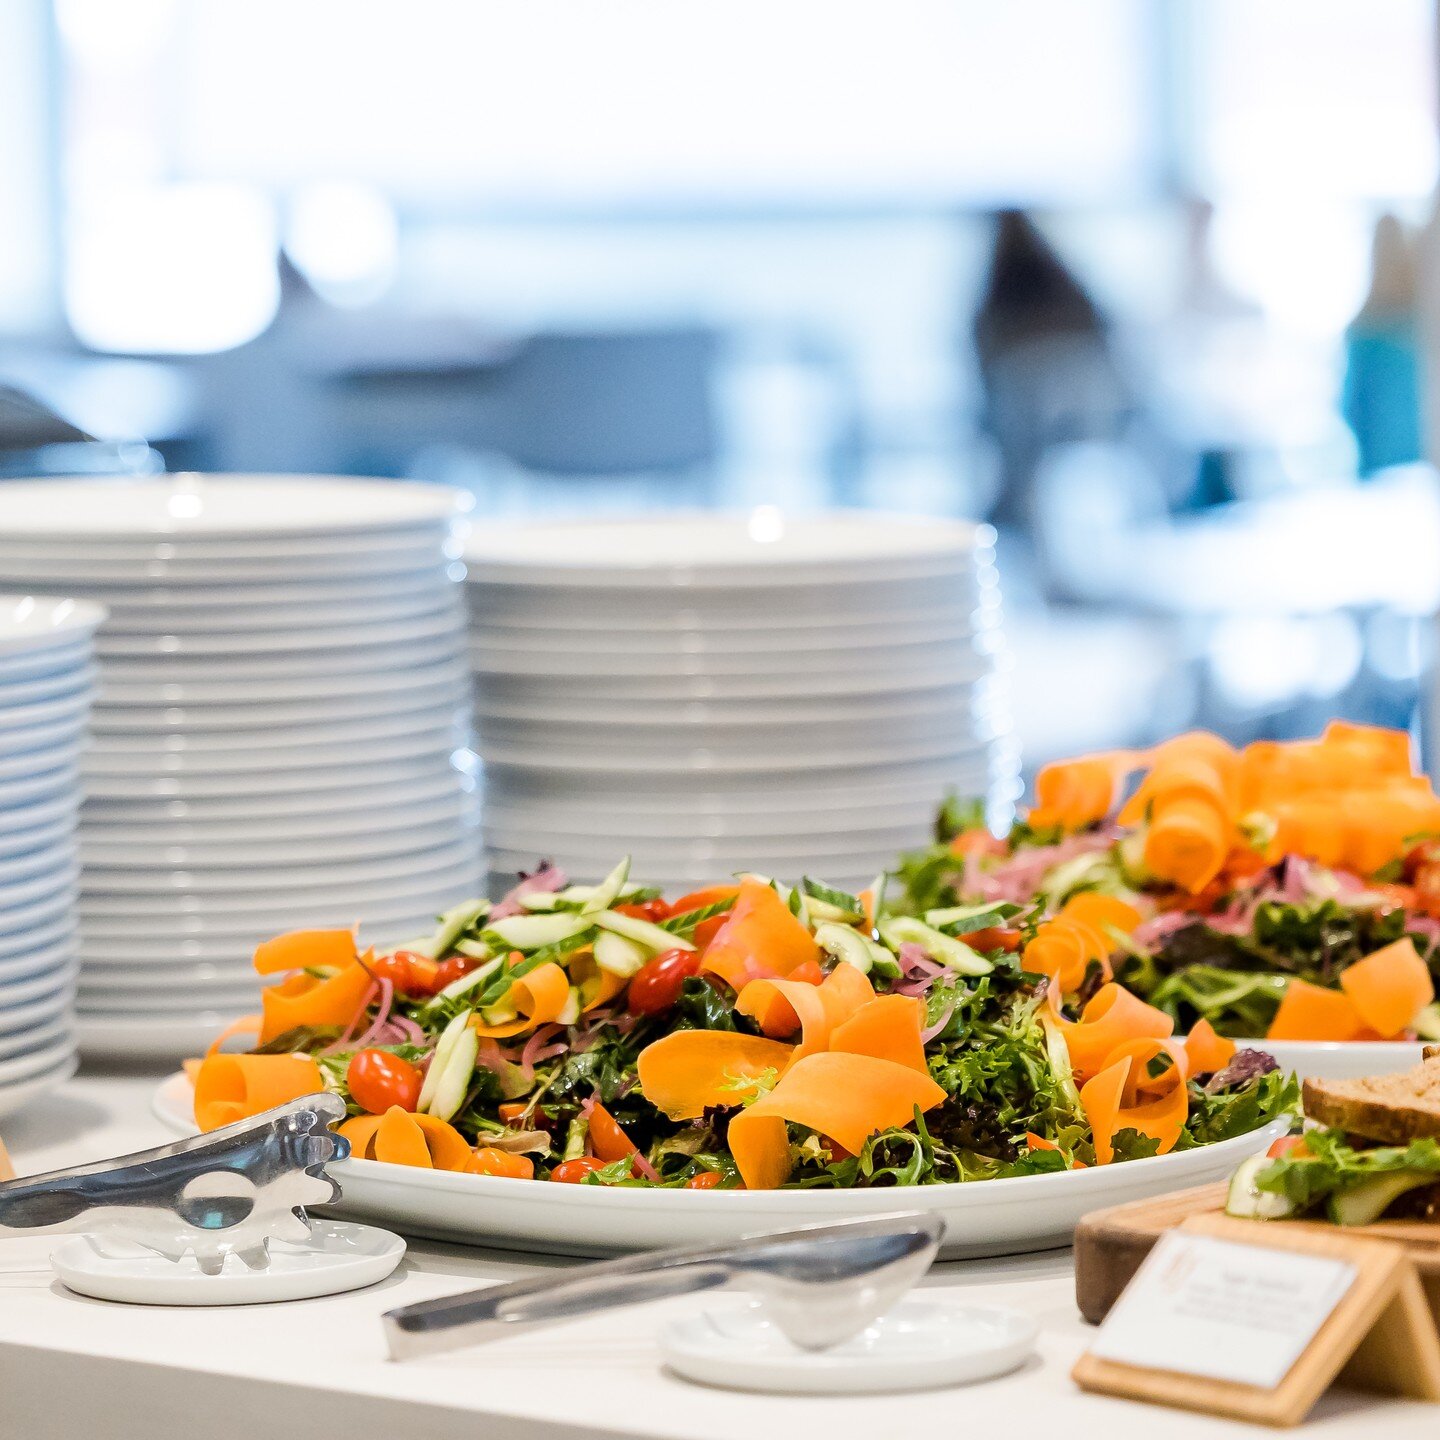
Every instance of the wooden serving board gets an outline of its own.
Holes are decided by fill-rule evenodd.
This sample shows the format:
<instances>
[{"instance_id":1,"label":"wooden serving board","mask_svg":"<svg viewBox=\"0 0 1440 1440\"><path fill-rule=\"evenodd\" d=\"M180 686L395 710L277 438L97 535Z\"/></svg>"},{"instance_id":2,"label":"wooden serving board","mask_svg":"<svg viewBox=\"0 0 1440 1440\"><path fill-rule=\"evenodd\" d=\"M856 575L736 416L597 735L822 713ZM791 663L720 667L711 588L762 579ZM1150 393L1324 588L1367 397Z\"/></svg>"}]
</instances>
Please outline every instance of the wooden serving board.
<instances>
[{"instance_id":1,"label":"wooden serving board","mask_svg":"<svg viewBox=\"0 0 1440 1440\"><path fill-rule=\"evenodd\" d=\"M1123 1205L1087 1215L1076 1228L1074 1242L1076 1301L1082 1316L1093 1325L1101 1322L1161 1234L1196 1216L1222 1216L1227 1187L1224 1182ZM1386 1240L1403 1246L1418 1271L1431 1309L1440 1325L1440 1223L1413 1221L1382 1221L1368 1226L1340 1227L1316 1220L1240 1221L1236 1223L1256 1226L1257 1238L1280 1228Z\"/></svg>"}]
</instances>

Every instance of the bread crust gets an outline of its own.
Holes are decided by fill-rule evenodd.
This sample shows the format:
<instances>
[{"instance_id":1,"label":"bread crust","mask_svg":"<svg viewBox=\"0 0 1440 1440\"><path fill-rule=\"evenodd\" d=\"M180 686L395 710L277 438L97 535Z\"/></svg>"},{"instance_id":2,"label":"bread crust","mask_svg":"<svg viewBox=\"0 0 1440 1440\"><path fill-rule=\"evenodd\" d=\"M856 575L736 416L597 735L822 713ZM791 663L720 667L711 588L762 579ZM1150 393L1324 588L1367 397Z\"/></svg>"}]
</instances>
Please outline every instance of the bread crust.
<instances>
[{"instance_id":1,"label":"bread crust","mask_svg":"<svg viewBox=\"0 0 1440 1440\"><path fill-rule=\"evenodd\" d=\"M1303 1087L1303 1108L1308 1119L1382 1144L1403 1145L1420 1138L1440 1138L1440 1053L1407 1072L1347 1081L1305 1080Z\"/></svg>"}]
</instances>

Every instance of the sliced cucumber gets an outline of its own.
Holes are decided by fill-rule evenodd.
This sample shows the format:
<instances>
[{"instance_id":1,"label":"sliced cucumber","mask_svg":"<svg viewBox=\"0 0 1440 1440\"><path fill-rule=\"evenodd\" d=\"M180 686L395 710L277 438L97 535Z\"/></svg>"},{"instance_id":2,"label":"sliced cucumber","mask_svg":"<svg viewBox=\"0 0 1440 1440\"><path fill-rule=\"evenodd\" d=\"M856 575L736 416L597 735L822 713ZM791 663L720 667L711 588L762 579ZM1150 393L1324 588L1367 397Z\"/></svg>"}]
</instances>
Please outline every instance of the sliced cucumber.
<instances>
[{"instance_id":1,"label":"sliced cucumber","mask_svg":"<svg viewBox=\"0 0 1440 1440\"><path fill-rule=\"evenodd\" d=\"M648 948L616 932L604 930L596 936L593 946L594 957L597 965L612 974L627 978L633 975L648 962L652 953Z\"/></svg>"},{"instance_id":2,"label":"sliced cucumber","mask_svg":"<svg viewBox=\"0 0 1440 1440\"><path fill-rule=\"evenodd\" d=\"M853 929L841 924L826 922L817 927L814 937L816 942L825 953L838 961L850 964L862 973L868 973L874 968L874 957L865 938Z\"/></svg>"},{"instance_id":3,"label":"sliced cucumber","mask_svg":"<svg viewBox=\"0 0 1440 1440\"><path fill-rule=\"evenodd\" d=\"M443 959L455 946L460 937L479 920L489 913L491 906L489 900L471 899L443 913L439 918L439 927L427 940L413 943L405 948L410 948L433 959Z\"/></svg>"},{"instance_id":4,"label":"sliced cucumber","mask_svg":"<svg viewBox=\"0 0 1440 1440\"><path fill-rule=\"evenodd\" d=\"M579 991L576 987L571 986L565 1003L560 1012L556 1017L556 1023L565 1026L572 1026L578 1022L581 1012L581 1000Z\"/></svg>"},{"instance_id":5,"label":"sliced cucumber","mask_svg":"<svg viewBox=\"0 0 1440 1440\"><path fill-rule=\"evenodd\" d=\"M1296 1204L1282 1193L1259 1190L1256 1180L1259 1175L1275 1163L1271 1157L1262 1154L1246 1159L1236 1170L1228 1186L1225 1213L1233 1217L1266 1220L1286 1218L1296 1213Z\"/></svg>"},{"instance_id":6,"label":"sliced cucumber","mask_svg":"<svg viewBox=\"0 0 1440 1440\"><path fill-rule=\"evenodd\" d=\"M453 948L459 954L469 958L483 961L492 958L493 952L490 947L477 940L461 939L456 941Z\"/></svg>"},{"instance_id":7,"label":"sliced cucumber","mask_svg":"<svg viewBox=\"0 0 1440 1440\"><path fill-rule=\"evenodd\" d=\"M456 1033L430 1100L429 1113L447 1122L460 1110L473 1078L478 1052L478 1037L468 1022ZM432 1071L440 1063L439 1050L432 1064Z\"/></svg>"},{"instance_id":8,"label":"sliced cucumber","mask_svg":"<svg viewBox=\"0 0 1440 1440\"><path fill-rule=\"evenodd\" d=\"M1379 1219L1395 1200L1412 1189L1435 1183L1435 1174L1417 1171L1398 1171L1379 1175L1331 1195L1327 1202L1327 1213L1334 1223L1345 1226L1367 1225Z\"/></svg>"},{"instance_id":9,"label":"sliced cucumber","mask_svg":"<svg viewBox=\"0 0 1440 1440\"><path fill-rule=\"evenodd\" d=\"M1440 1041L1440 1003L1431 1003L1423 1008L1411 1024L1419 1039L1433 1042Z\"/></svg>"},{"instance_id":10,"label":"sliced cucumber","mask_svg":"<svg viewBox=\"0 0 1440 1440\"><path fill-rule=\"evenodd\" d=\"M880 933L885 942L894 949L905 943L917 944L926 950L929 955L957 973L970 976L980 976L990 973L994 968L993 963L960 941L912 917L895 917L881 922Z\"/></svg>"},{"instance_id":11,"label":"sliced cucumber","mask_svg":"<svg viewBox=\"0 0 1440 1440\"><path fill-rule=\"evenodd\" d=\"M818 921L832 920L853 923L864 920L864 913L858 897L829 887L809 876L804 876L801 883L811 917Z\"/></svg>"},{"instance_id":12,"label":"sliced cucumber","mask_svg":"<svg viewBox=\"0 0 1440 1440\"><path fill-rule=\"evenodd\" d=\"M416 1108L427 1113L442 1082L445 1070L458 1045L464 1047L463 1036L467 1034L478 1043L470 1024L472 1012L467 1010L454 1017L442 1032L424 1080ZM472 1055L471 1070L474 1063Z\"/></svg>"},{"instance_id":13,"label":"sliced cucumber","mask_svg":"<svg viewBox=\"0 0 1440 1440\"><path fill-rule=\"evenodd\" d=\"M462 976L441 989L432 999L437 1000L452 1000L484 986L493 976L503 963L503 957L494 957L474 970Z\"/></svg>"},{"instance_id":14,"label":"sliced cucumber","mask_svg":"<svg viewBox=\"0 0 1440 1440\"><path fill-rule=\"evenodd\" d=\"M492 922L483 933L482 939L494 935L505 945L523 951L532 951L546 946L560 943L589 928L592 922L590 918L571 913L542 913L512 916Z\"/></svg>"},{"instance_id":15,"label":"sliced cucumber","mask_svg":"<svg viewBox=\"0 0 1440 1440\"><path fill-rule=\"evenodd\" d=\"M884 978L895 980L901 977L902 971L898 961L894 954L882 944L868 938L864 937L873 962L873 973Z\"/></svg>"},{"instance_id":16,"label":"sliced cucumber","mask_svg":"<svg viewBox=\"0 0 1440 1440\"><path fill-rule=\"evenodd\" d=\"M612 870L585 901L581 913L587 916L593 916L609 909L617 900L625 886L631 864L631 858L627 854Z\"/></svg>"},{"instance_id":17,"label":"sliced cucumber","mask_svg":"<svg viewBox=\"0 0 1440 1440\"><path fill-rule=\"evenodd\" d=\"M519 1018L519 1012L502 999L491 1005L482 1007L480 1011L481 1018L487 1026L497 1026L510 1024Z\"/></svg>"},{"instance_id":18,"label":"sliced cucumber","mask_svg":"<svg viewBox=\"0 0 1440 1440\"><path fill-rule=\"evenodd\" d=\"M955 937L985 928L1015 912L1018 907L999 901L975 905L951 907L926 911L924 917L924 922L950 936Z\"/></svg>"},{"instance_id":19,"label":"sliced cucumber","mask_svg":"<svg viewBox=\"0 0 1440 1440\"><path fill-rule=\"evenodd\" d=\"M696 950L695 945L690 940L637 917L620 914L614 911L608 910L586 917L585 925L593 924L604 930L620 935L646 948L653 953L659 953L669 949Z\"/></svg>"}]
</instances>

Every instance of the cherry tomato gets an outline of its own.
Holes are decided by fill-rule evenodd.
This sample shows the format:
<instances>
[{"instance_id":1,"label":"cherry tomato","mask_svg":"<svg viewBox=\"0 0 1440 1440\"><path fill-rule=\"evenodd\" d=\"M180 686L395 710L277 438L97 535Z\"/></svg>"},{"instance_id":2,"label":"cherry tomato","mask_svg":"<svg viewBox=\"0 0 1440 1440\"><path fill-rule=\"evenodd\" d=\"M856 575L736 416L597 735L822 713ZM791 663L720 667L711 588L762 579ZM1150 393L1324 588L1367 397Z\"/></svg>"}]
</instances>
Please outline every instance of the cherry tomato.
<instances>
[{"instance_id":1,"label":"cherry tomato","mask_svg":"<svg viewBox=\"0 0 1440 1440\"><path fill-rule=\"evenodd\" d=\"M494 1147L482 1147L475 1151L467 1168L472 1173L528 1180L534 1178L534 1163L528 1156L512 1154Z\"/></svg>"},{"instance_id":2,"label":"cherry tomato","mask_svg":"<svg viewBox=\"0 0 1440 1440\"><path fill-rule=\"evenodd\" d=\"M787 979L818 986L826 977L817 960L807 960L792 969L786 977Z\"/></svg>"},{"instance_id":3,"label":"cherry tomato","mask_svg":"<svg viewBox=\"0 0 1440 1440\"><path fill-rule=\"evenodd\" d=\"M1308 1144L1305 1135L1296 1135L1279 1138L1271 1144L1266 1153L1267 1157L1276 1159L1294 1156L1298 1159L1298 1151L1308 1151Z\"/></svg>"},{"instance_id":4,"label":"cherry tomato","mask_svg":"<svg viewBox=\"0 0 1440 1440\"><path fill-rule=\"evenodd\" d=\"M389 955L371 957L363 963L376 979L389 979L397 995L406 996L427 996L433 993L433 981L438 969L436 962L415 952L401 950Z\"/></svg>"},{"instance_id":5,"label":"cherry tomato","mask_svg":"<svg viewBox=\"0 0 1440 1440\"><path fill-rule=\"evenodd\" d=\"M735 897L738 893L738 887L734 885L717 885L690 892L670 904L669 909L670 915L678 915L710 906Z\"/></svg>"},{"instance_id":6,"label":"cherry tomato","mask_svg":"<svg viewBox=\"0 0 1440 1440\"><path fill-rule=\"evenodd\" d=\"M950 841L949 849L954 855L1001 856L1007 854L1007 844L983 827L974 827L961 832Z\"/></svg>"},{"instance_id":7,"label":"cherry tomato","mask_svg":"<svg viewBox=\"0 0 1440 1440\"><path fill-rule=\"evenodd\" d=\"M685 1188L698 1189L713 1189L721 1185L723 1178L720 1172L712 1170L704 1170L689 1178L685 1183Z\"/></svg>"},{"instance_id":8,"label":"cherry tomato","mask_svg":"<svg viewBox=\"0 0 1440 1440\"><path fill-rule=\"evenodd\" d=\"M1440 841L1432 840L1419 841L1407 851L1403 859L1402 868L1406 879L1414 881L1421 870L1427 866L1440 862Z\"/></svg>"},{"instance_id":9,"label":"cherry tomato","mask_svg":"<svg viewBox=\"0 0 1440 1440\"><path fill-rule=\"evenodd\" d=\"M401 1057L380 1049L368 1048L356 1053L350 1061L347 1070L347 1084L354 1101L370 1114L383 1114L394 1105L408 1112L414 1112L418 1104L423 1081L420 1070Z\"/></svg>"},{"instance_id":10,"label":"cherry tomato","mask_svg":"<svg viewBox=\"0 0 1440 1440\"><path fill-rule=\"evenodd\" d=\"M589 1115L588 1132L590 1146L596 1156L604 1163L611 1163L636 1153L637 1148L622 1128L602 1105L597 1103L592 1107Z\"/></svg>"},{"instance_id":11,"label":"cherry tomato","mask_svg":"<svg viewBox=\"0 0 1440 1440\"><path fill-rule=\"evenodd\" d=\"M671 912L670 908L663 899L658 898L649 901L632 904L624 904L613 907L616 912L622 914L645 920L651 923L656 923L667 918Z\"/></svg>"},{"instance_id":12,"label":"cherry tomato","mask_svg":"<svg viewBox=\"0 0 1440 1440\"><path fill-rule=\"evenodd\" d=\"M475 970L481 962L465 956L456 955L438 964L429 993L434 994L442 990L452 983Z\"/></svg>"},{"instance_id":13,"label":"cherry tomato","mask_svg":"<svg viewBox=\"0 0 1440 1440\"><path fill-rule=\"evenodd\" d=\"M691 938L697 949L697 953L703 955L708 949L721 929L726 925L730 917L727 913L700 922L695 928Z\"/></svg>"},{"instance_id":14,"label":"cherry tomato","mask_svg":"<svg viewBox=\"0 0 1440 1440\"><path fill-rule=\"evenodd\" d=\"M1011 953L1018 951L1023 933L1019 930L1002 927L985 927L959 937L965 944L978 951L985 952L999 950Z\"/></svg>"},{"instance_id":15,"label":"cherry tomato","mask_svg":"<svg viewBox=\"0 0 1440 1440\"><path fill-rule=\"evenodd\" d=\"M594 1157L584 1156L560 1163L551 1170L549 1177L551 1181L562 1183L582 1183L587 1176L603 1168L604 1162Z\"/></svg>"},{"instance_id":16,"label":"cherry tomato","mask_svg":"<svg viewBox=\"0 0 1440 1440\"><path fill-rule=\"evenodd\" d=\"M630 980L627 1001L629 1012L635 1015L656 1015L672 1009L677 1002L684 980L698 973L701 959L697 953L673 948L657 956L641 968Z\"/></svg>"},{"instance_id":17,"label":"cherry tomato","mask_svg":"<svg viewBox=\"0 0 1440 1440\"><path fill-rule=\"evenodd\" d=\"M1440 863L1424 864L1417 872L1414 884L1416 906L1427 915L1440 917Z\"/></svg>"},{"instance_id":18,"label":"cherry tomato","mask_svg":"<svg viewBox=\"0 0 1440 1440\"><path fill-rule=\"evenodd\" d=\"M519 1126L523 1128L538 1129L546 1127L551 1119L550 1114L542 1107L533 1107L526 1101L502 1102L498 1107L498 1117L509 1126Z\"/></svg>"}]
</instances>

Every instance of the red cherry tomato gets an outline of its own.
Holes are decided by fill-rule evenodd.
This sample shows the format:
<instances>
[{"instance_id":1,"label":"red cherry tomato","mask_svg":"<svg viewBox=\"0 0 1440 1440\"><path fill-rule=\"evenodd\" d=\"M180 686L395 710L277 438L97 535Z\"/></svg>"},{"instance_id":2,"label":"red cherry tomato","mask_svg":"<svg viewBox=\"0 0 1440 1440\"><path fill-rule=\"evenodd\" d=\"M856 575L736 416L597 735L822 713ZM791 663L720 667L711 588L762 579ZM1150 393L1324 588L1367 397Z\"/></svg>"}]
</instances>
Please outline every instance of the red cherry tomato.
<instances>
[{"instance_id":1,"label":"red cherry tomato","mask_svg":"<svg viewBox=\"0 0 1440 1440\"><path fill-rule=\"evenodd\" d=\"M1416 874L1414 885L1416 906L1424 913L1433 917L1440 917L1440 863L1428 863L1421 866Z\"/></svg>"},{"instance_id":2,"label":"red cherry tomato","mask_svg":"<svg viewBox=\"0 0 1440 1440\"><path fill-rule=\"evenodd\" d=\"M368 1048L355 1053L347 1069L347 1084L354 1101L370 1114L383 1114L394 1105L408 1112L414 1112L418 1104L423 1081L420 1070L401 1057L380 1049Z\"/></svg>"},{"instance_id":3,"label":"red cherry tomato","mask_svg":"<svg viewBox=\"0 0 1440 1440\"><path fill-rule=\"evenodd\" d=\"M590 1146L596 1157L604 1163L611 1163L636 1153L637 1148L619 1124L602 1105L597 1103L592 1107L589 1115L588 1132Z\"/></svg>"},{"instance_id":4,"label":"red cherry tomato","mask_svg":"<svg viewBox=\"0 0 1440 1440\"><path fill-rule=\"evenodd\" d=\"M697 953L674 948L657 956L641 968L630 980L627 1001L629 1012L635 1015L656 1015L672 1009L677 1002L684 980L698 973L701 959Z\"/></svg>"},{"instance_id":5,"label":"red cherry tomato","mask_svg":"<svg viewBox=\"0 0 1440 1440\"><path fill-rule=\"evenodd\" d=\"M512 1154L494 1147L482 1147L475 1151L467 1168L472 1173L528 1180L534 1178L534 1163L528 1156Z\"/></svg>"},{"instance_id":6,"label":"red cherry tomato","mask_svg":"<svg viewBox=\"0 0 1440 1440\"><path fill-rule=\"evenodd\" d=\"M720 1172L712 1170L704 1170L686 1180L684 1188L699 1189L711 1189L720 1186L723 1178Z\"/></svg>"},{"instance_id":7,"label":"red cherry tomato","mask_svg":"<svg viewBox=\"0 0 1440 1440\"><path fill-rule=\"evenodd\" d=\"M612 908L618 913L645 920L651 923L657 923L667 918L671 912L667 903L663 899L657 898L645 902L618 905Z\"/></svg>"},{"instance_id":8,"label":"red cherry tomato","mask_svg":"<svg viewBox=\"0 0 1440 1440\"><path fill-rule=\"evenodd\" d=\"M1299 1152L1303 1151L1308 1152L1308 1144L1304 1135L1282 1137L1273 1142L1266 1152L1267 1157L1275 1159L1290 1157L1300 1158Z\"/></svg>"},{"instance_id":9,"label":"red cherry tomato","mask_svg":"<svg viewBox=\"0 0 1440 1440\"><path fill-rule=\"evenodd\" d=\"M454 956L438 964L429 993L434 994L442 990L452 983L475 970L481 962L465 956Z\"/></svg>"},{"instance_id":10,"label":"red cherry tomato","mask_svg":"<svg viewBox=\"0 0 1440 1440\"><path fill-rule=\"evenodd\" d=\"M550 1171L550 1180L559 1183L582 1183L587 1176L603 1168L603 1161L593 1157L585 1156L562 1162Z\"/></svg>"},{"instance_id":11,"label":"red cherry tomato","mask_svg":"<svg viewBox=\"0 0 1440 1440\"><path fill-rule=\"evenodd\" d=\"M1409 849L1403 857L1402 866L1404 876L1408 880L1414 881L1421 870L1425 867L1440 861L1440 841L1432 840L1419 841Z\"/></svg>"},{"instance_id":12,"label":"red cherry tomato","mask_svg":"<svg viewBox=\"0 0 1440 1440\"><path fill-rule=\"evenodd\" d=\"M392 984L396 994L405 997L416 996L423 997L434 993L434 980L439 968L435 961L416 952L400 950L389 955L371 957L364 962L367 968L376 979L388 979Z\"/></svg>"}]
</instances>

